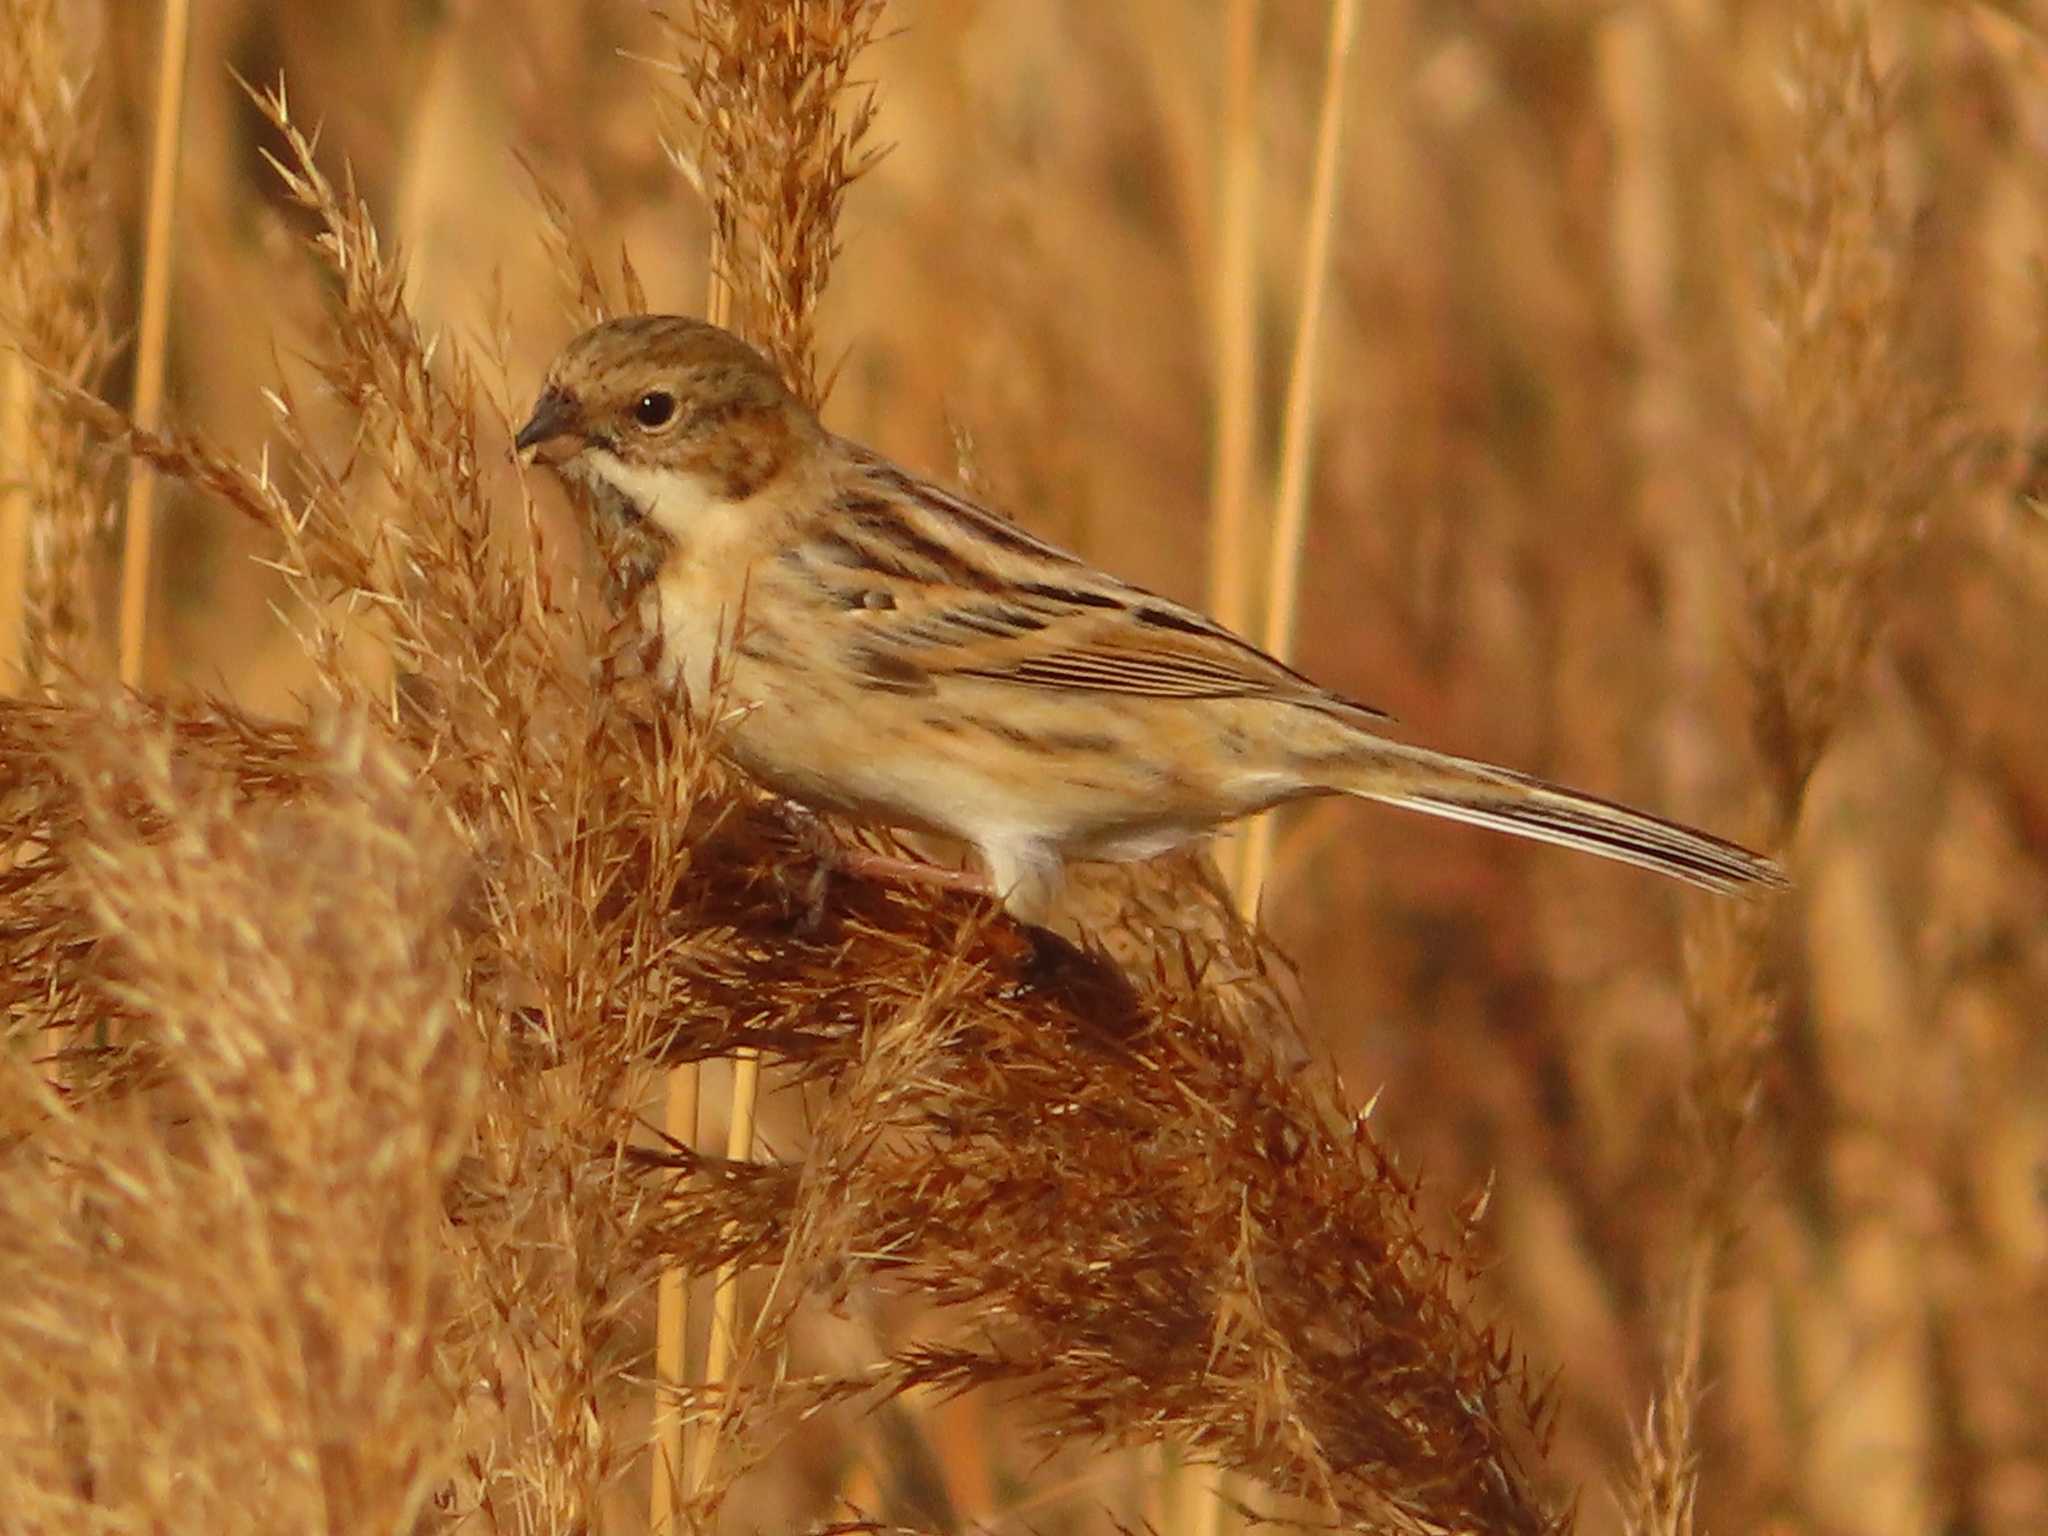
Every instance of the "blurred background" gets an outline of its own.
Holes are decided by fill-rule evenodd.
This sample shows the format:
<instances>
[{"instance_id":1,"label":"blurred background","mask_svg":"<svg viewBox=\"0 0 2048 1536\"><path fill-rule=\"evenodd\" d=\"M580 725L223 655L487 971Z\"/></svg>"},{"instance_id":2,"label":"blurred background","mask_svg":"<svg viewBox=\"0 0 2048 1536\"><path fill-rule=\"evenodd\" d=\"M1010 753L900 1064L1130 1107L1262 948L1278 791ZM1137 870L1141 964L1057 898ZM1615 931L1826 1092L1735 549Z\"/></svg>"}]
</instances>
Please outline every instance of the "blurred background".
<instances>
[{"instance_id":1,"label":"blurred background","mask_svg":"<svg viewBox=\"0 0 2048 1536\"><path fill-rule=\"evenodd\" d=\"M1849 676L1783 851L1799 887L1749 929L1770 1012L1727 1255L1702 1327L1701 1524L1712 1531L2017 1532L2048 1529L2048 521L2042 510L2048 19L2013 3L1873 5L1870 51L1891 86L1870 220L1897 233L1910 333L1881 355L1938 399L1968 463L1917 511L1869 604L1876 639ZM1864 377L1772 382L1787 191L1830 154L1787 106L1796 7L1748 0L1379 0L1363 8L1346 83L1297 656L1319 681L1390 710L1416 740L1531 770L1743 838L1771 837L1736 506L1786 415L1874 385ZM1209 599L1220 324L1235 298L1255 328L1253 530L1267 514L1297 304L1329 11L1311 0L903 0L869 62L889 155L850 195L820 336L840 369L827 420L1165 594ZM1401 1157L1449 1199L1492 1181L1490 1295L1520 1348L1560 1382L1554 1474L1583 1493L1581 1529L1616 1530L1631 1441L1669 1368L1694 1188L1705 900L1612 865L1393 812L1329 803L1283 819L1262 917L1298 967L1303 1016ZM517 414L568 331L527 170L562 199L600 260L627 249L656 307L702 310L708 235L702 205L665 153L655 27L630 0L195 0L171 311L168 417L242 450L262 444L267 386L320 300L239 76L287 91L408 258L425 323L505 350L504 409ZM835 1429L729 1519L772 1530L835 1487L910 1520L1062 1531L1149 1517L1144 1465L1043 1457L1008 1431L1003 1405L972 1402ZM286 714L307 677L253 535L166 484L148 681ZM132 326L157 19L144 0L74 0L107 108L95 180L110 205L109 315ZM1252 270L1234 289L1219 279L1229 25L1248 10L1256 27ZM1882 466L1921 445L1847 442Z\"/></svg>"}]
</instances>

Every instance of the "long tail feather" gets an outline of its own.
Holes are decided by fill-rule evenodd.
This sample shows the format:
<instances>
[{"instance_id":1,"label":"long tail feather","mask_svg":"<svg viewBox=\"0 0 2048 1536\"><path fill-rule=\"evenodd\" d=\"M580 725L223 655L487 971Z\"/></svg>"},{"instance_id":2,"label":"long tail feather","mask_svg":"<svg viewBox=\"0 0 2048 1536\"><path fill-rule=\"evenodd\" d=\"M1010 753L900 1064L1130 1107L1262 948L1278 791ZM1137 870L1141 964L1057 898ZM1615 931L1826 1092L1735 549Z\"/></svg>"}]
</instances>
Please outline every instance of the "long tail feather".
<instances>
[{"instance_id":1,"label":"long tail feather","mask_svg":"<svg viewBox=\"0 0 2048 1536\"><path fill-rule=\"evenodd\" d=\"M1791 882L1776 862L1737 844L1631 808L1498 767L1391 743L1375 742L1375 751L1333 786L1350 794L1630 863L1721 894L1787 888Z\"/></svg>"}]
</instances>

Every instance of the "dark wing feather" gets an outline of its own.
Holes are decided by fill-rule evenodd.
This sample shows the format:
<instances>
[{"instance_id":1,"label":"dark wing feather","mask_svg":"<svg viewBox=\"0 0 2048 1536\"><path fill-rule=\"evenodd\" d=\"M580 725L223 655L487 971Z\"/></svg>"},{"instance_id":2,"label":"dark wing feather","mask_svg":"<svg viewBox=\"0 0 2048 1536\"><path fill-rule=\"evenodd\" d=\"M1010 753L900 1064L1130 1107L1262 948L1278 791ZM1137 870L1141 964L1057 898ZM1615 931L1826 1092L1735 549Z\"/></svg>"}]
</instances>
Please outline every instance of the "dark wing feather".
<instances>
[{"instance_id":1,"label":"dark wing feather","mask_svg":"<svg viewBox=\"0 0 2048 1536\"><path fill-rule=\"evenodd\" d=\"M936 487L849 443L857 467L831 506L784 556L785 567L813 587L830 622L844 628L848 656L863 674L886 671L900 688L903 675L957 676L1030 688L1086 691L1165 699L1270 698L1352 715L1379 716L1378 712L1336 697L1203 615L1104 574L983 507Z\"/></svg>"}]
</instances>

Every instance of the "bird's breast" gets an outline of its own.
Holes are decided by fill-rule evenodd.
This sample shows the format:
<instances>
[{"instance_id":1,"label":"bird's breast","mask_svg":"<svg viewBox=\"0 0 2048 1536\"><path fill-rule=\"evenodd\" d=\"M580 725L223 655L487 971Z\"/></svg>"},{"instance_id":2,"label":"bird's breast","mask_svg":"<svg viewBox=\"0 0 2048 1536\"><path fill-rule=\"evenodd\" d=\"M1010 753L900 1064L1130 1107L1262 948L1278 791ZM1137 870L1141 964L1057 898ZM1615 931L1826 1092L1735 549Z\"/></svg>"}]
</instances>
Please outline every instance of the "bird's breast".
<instances>
[{"instance_id":1,"label":"bird's breast","mask_svg":"<svg viewBox=\"0 0 2048 1536\"><path fill-rule=\"evenodd\" d=\"M732 508L713 505L679 534L653 586L663 644L664 671L699 701L707 697L715 659L732 658L757 620L748 618L750 609L759 606L763 595L754 589L767 553L755 524Z\"/></svg>"}]
</instances>

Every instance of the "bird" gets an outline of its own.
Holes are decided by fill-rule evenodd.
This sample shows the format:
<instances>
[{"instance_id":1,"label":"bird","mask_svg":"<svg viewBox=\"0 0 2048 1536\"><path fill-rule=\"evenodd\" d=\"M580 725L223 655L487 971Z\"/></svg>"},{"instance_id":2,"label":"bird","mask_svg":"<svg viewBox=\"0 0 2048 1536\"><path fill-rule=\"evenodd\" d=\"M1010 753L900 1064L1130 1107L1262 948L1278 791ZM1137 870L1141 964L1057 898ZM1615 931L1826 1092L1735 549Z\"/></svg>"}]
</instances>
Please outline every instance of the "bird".
<instances>
[{"instance_id":1,"label":"bird","mask_svg":"<svg viewBox=\"0 0 2048 1536\"><path fill-rule=\"evenodd\" d=\"M720 689L724 752L758 785L806 810L961 840L979 855L984 888L1020 921L1042 925L1055 910L1070 862L1150 859L1283 803L1332 794L1359 797L1601 855L1717 892L1760 893L1789 883L1773 860L1717 836L1523 773L1393 739L1384 713L1325 688L1199 611L1113 576L998 513L829 430L762 353L722 327L683 315L641 314L607 319L567 342L550 367L514 451L578 489L611 557L609 588L659 639L658 677L700 711Z\"/></svg>"}]
</instances>

